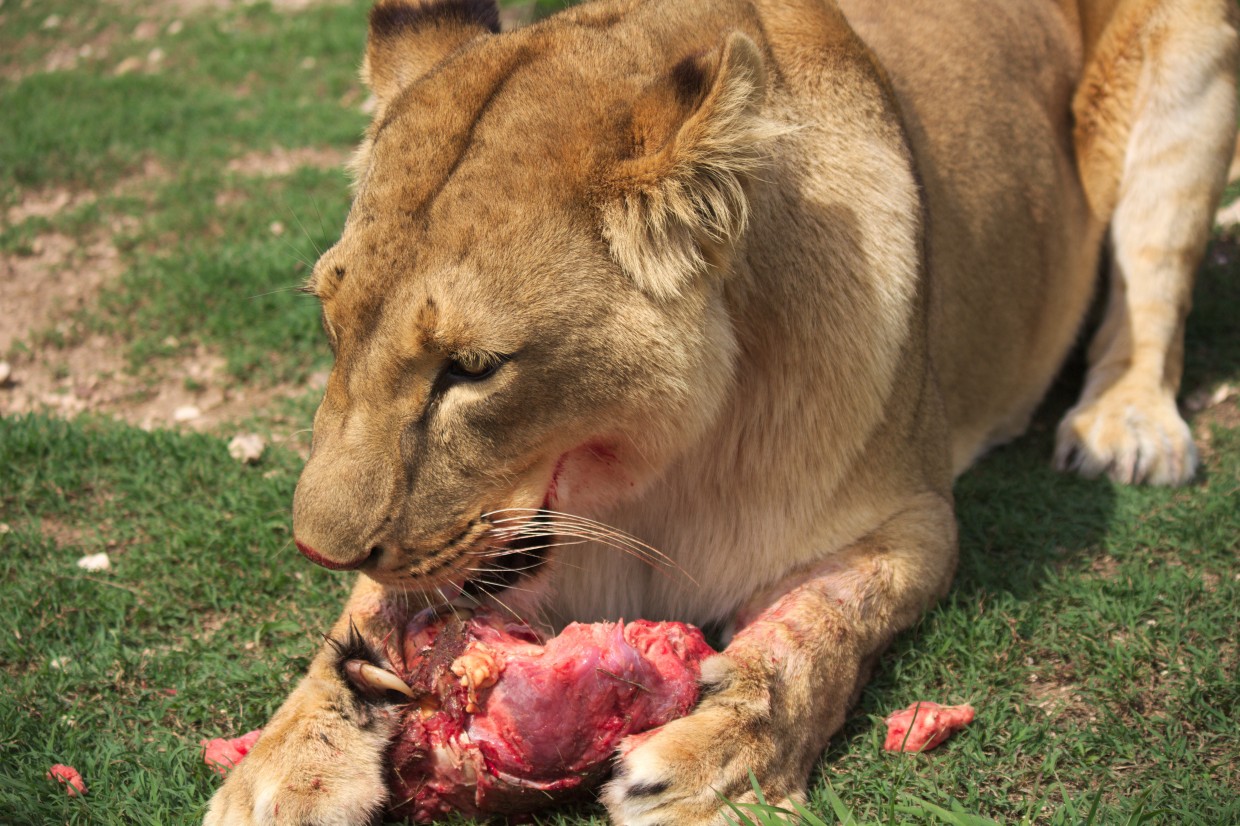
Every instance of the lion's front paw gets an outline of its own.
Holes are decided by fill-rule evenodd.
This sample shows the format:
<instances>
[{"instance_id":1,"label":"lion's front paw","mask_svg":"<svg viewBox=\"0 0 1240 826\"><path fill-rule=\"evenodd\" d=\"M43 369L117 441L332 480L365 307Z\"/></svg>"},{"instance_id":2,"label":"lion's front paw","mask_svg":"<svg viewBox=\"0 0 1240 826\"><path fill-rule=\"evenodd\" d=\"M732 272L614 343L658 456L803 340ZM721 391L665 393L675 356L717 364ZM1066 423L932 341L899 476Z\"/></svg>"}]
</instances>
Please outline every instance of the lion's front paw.
<instances>
[{"instance_id":1,"label":"lion's front paw","mask_svg":"<svg viewBox=\"0 0 1240 826\"><path fill-rule=\"evenodd\" d=\"M794 732L777 732L766 691L745 692L732 685L706 697L695 712L651 732L630 737L621 744L614 777L602 793L613 822L619 826L703 826L729 823L725 800L739 803L755 801L750 772L757 778L767 802L786 806L789 799L803 799L806 771L800 758L805 751Z\"/></svg>"},{"instance_id":2,"label":"lion's front paw","mask_svg":"<svg viewBox=\"0 0 1240 826\"><path fill-rule=\"evenodd\" d=\"M1193 478L1197 467L1197 452L1188 426L1179 413L1171 396L1162 392L1117 388L1110 389L1095 399L1083 400L1066 414L1058 429L1054 462L1057 469L1077 472L1090 478L1106 473L1114 481L1131 484L1144 482L1156 485L1178 485L1187 483Z\"/></svg>"},{"instance_id":3,"label":"lion's front paw","mask_svg":"<svg viewBox=\"0 0 1240 826\"><path fill-rule=\"evenodd\" d=\"M394 721L379 713L359 717L336 706L316 703L312 697L294 694L265 730L252 751L234 768L212 800L203 826L284 826L362 826L375 820L387 799L383 760Z\"/></svg>"}]
</instances>

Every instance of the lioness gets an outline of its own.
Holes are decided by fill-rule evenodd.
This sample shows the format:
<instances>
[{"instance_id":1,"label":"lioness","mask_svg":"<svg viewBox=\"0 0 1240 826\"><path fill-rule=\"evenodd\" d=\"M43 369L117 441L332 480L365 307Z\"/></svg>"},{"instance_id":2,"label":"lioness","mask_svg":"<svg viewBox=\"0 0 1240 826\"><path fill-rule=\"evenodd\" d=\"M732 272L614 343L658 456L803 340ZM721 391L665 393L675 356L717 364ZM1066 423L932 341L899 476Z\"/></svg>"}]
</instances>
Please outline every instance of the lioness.
<instances>
[{"instance_id":1,"label":"lioness","mask_svg":"<svg viewBox=\"0 0 1240 826\"><path fill-rule=\"evenodd\" d=\"M548 624L608 618L678 619L718 628L728 647L704 666L704 696L696 712L622 748L603 798L616 824L721 824L720 797L748 799L750 769L774 803L802 796L812 764L843 720L878 653L950 587L956 552L951 481L987 448L1020 434L1075 339L1096 287L1102 245L1110 244L1110 292L1082 397L1059 426L1056 465L1127 482L1182 484L1195 475L1195 447L1175 404L1190 289L1235 141L1236 6L1229 0L611 0L573 8L525 29L499 35L495 6L481 0L383 0L372 11L364 74L379 105L354 165L357 193L340 242L320 258L311 281L336 358L293 505L297 547L319 565L363 572L334 634L386 635L405 612L436 601L488 600ZM210 804L208 824L363 824L383 809L388 706L363 700L341 673L341 653L329 645ZM669 565L606 549L628 535L659 549Z\"/></svg>"}]
</instances>

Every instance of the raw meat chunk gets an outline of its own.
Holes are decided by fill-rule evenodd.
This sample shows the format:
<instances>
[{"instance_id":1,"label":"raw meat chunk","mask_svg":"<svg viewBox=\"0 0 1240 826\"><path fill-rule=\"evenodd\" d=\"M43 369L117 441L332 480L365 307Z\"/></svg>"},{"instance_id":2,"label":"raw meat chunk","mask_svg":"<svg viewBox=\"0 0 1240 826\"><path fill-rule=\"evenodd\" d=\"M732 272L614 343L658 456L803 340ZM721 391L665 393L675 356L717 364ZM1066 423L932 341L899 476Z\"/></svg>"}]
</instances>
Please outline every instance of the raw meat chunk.
<instances>
[{"instance_id":1,"label":"raw meat chunk","mask_svg":"<svg viewBox=\"0 0 1240 826\"><path fill-rule=\"evenodd\" d=\"M920 752L935 748L974 719L974 708L970 705L944 706L928 701L918 701L884 719L888 729L883 748L890 751Z\"/></svg>"},{"instance_id":2,"label":"raw meat chunk","mask_svg":"<svg viewBox=\"0 0 1240 826\"><path fill-rule=\"evenodd\" d=\"M54 764L45 775L49 779L54 779L63 785L68 795L73 796L85 795L88 790L81 775L74 767L63 764Z\"/></svg>"},{"instance_id":3,"label":"raw meat chunk","mask_svg":"<svg viewBox=\"0 0 1240 826\"><path fill-rule=\"evenodd\" d=\"M204 748L204 761L215 771L221 775L225 775L234 766L251 750L263 731L259 729L247 733L237 738L217 738L209 740L205 739L199 742Z\"/></svg>"},{"instance_id":4,"label":"raw meat chunk","mask_svg":"<svg viewBox=\"0 0 1240 826\"><path fill-rule=\"evenodd\" d=\"M546 642L526 625L508 622L493 613L480 613L464 622L423 613L410 622L400 643L389 639L386 652L402 680L412 688L414 700L403 708L402 727L391 750L392 813L425 823L454 811L469 814L529 812L588 789L608 771L613 751L624 736L654 728L688 713L697 702L701 660L714 653L696 627L670 622L573 624Z\"/></svg>"}]
</instances>

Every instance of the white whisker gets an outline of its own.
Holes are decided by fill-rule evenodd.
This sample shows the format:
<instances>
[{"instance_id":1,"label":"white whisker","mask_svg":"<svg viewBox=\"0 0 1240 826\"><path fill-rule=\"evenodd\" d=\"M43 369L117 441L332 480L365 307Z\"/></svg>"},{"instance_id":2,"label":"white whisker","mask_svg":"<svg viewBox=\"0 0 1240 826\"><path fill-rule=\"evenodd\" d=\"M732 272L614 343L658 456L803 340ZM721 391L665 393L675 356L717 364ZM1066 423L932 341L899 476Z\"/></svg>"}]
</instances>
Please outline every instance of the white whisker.
<instances>
[{"instance_id":1,"label":"white whisker","mask_svg":"<svg viewBox=\"0 0 1240 826\"><path fill-rule=\"evenodd\" d=\"M489 558L530 553L535 551L568 546L585 544L591 540L583 539L573 539L569 541L548 543L527 547L513 547L505 545L498 546L490 545L483 549L472 549L466 553L475 556ZM552 534L552 536L559 536L559 534Z\"/></svg>"},{"instance_id":2,"label":"white whisker","mask_svg":"<svg viewBox=\"0 0 1240 826\"><path fill-rule=\"evenodd\" d=\"M628 533L609 525L588 518L547 509L519 509L511 508L484 514L484 518L488 518L494 514L509 512L527 512L528 516L511 516L491 521L496 524L520 521L524 523L529 523L536 520L539 516L548 515L555 518L546 521L562 524L564 520L582 525L634 544L663 559L669 559L666 555Z\"/></svg>"},{"instance_id":3,"label":"white whisker","mask_svg":"<svg viewBox=\"0 0 1240 826\"><path fill-rule=\"evenodd\" d=\"M494 532L507 538L541 538L549 536L574 536L595 541L606 541L621 545L644 557L666 561L666 557L656 551L652 554L647 548L639 544L634 544L627 536L600 531L569 522L547 521L540 522L537 526L517 529L502 528Z\"/></svg>"},{"instance_id":4,"label":"white whisker","mask_svg":"<svg viewBox=\"0 0 1240 826\"><path fill-rule=\"evenodd\" d=\"M499 539L508 541L570 537L582 541L595 542L641 559L657 569L672 568L697 586L696 580L664 553L624 531L591 519L548 509L506 508L483 514L483 518L492 522L492 533Z\"/></svg>"},{"instance_id":5,"label":"white whisker","mask_svg":"<svg viewBox=\"0 0 1240 826\"><path fill-rule=\"evenodd\" d=\"M488 599L492 600L513 616L517 621L528 626L532 625L497 596L499 595L492 593L487 593L486 595Z\"/></svg>"},{"instance_id":6,"label":"white whisker","mask_svg":"<svg viewBox=\"0 0 1240 826\"><path fill-rule=\"evenodd\" d=\"M666 573L667 569L672 569L697 585L697 581L682 568L661 553L656 558L643 547L635 547L612 535L583 530L580 526L569 526L552 522L548 524L547 528L520 534L518 538L539 538L555 536L568 536L603 545L628 554L644 561L656 569Z\"/></svg>"},{"instance_id":7,"label":"white whisker","mask_svg":"<svg viewBox=\"0 0 1240 826\"><path fill-rule=\"evenodd\" d=\"M542 562L520 567L506 567L500 568L492 567L486 568L466 567L463 570L481 574L492 574L500 571L516 573L525 571L534 570L542 566Z\"/></svg>"}]
</instances>

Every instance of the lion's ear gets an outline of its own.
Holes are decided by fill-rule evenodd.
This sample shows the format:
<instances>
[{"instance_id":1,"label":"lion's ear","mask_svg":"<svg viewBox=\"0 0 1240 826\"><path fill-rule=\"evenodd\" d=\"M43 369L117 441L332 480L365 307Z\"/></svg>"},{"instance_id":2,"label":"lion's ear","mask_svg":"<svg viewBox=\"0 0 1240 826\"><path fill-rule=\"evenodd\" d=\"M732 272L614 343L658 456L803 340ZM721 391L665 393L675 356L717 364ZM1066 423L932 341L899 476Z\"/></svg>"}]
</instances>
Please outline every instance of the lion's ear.
<instances>
[{"instance_id":1,"label":"lion's ear","mask_svg":"<svg viewBox=\"0 0 1240 826\"><path fill-rule=\"evenodd\" d=\"M378 0L370 12L368 42L362 70L363 79L375 94L382 108L404 88L428 72L451 52L478 36L499 31L499 13L494 0Z\"/></svg>"},{"instance_id":2,"label":"lion's ear","mask_svg":"<svg viewBox=\"0 0 1240 826\"><path fill-rule=\"evenodd\" d=\"M684 59L634 107L631 126L631 154L616 161L605 174L600 200L604 233L615 259L645 291L658 296L675 296L686 281L709 268L722 266L730 248L744 230L749 212L744 183L763 158L765 141L780 131L762 117L760 110L765 95L766 73L758 47L745 34L733 33L716 50Z\"/></svg>"}]
</instances>

